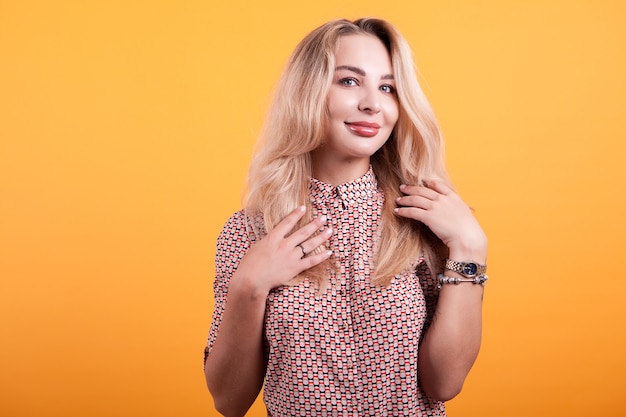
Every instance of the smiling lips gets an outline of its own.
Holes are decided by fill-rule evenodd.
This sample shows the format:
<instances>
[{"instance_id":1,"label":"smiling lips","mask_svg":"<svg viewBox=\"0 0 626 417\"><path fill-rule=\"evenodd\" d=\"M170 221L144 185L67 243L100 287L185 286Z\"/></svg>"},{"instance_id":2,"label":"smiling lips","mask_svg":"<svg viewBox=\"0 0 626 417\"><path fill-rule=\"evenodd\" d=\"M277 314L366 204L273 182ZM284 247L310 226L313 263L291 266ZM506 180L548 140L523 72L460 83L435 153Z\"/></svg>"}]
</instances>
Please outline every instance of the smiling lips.
<instances>
[{"instance_id":1,"label":"smiling lips","mask_svg":"<svg viewBox=\"0 0 626 417\"><path fill-rule=\"evenodd\" d=\"M361 121L356 122L347 122L345 123L349 130L359 136L366 137L372 137L376 135L379 131L380 127L377 123Z\"/></svg>"}]
</instances>

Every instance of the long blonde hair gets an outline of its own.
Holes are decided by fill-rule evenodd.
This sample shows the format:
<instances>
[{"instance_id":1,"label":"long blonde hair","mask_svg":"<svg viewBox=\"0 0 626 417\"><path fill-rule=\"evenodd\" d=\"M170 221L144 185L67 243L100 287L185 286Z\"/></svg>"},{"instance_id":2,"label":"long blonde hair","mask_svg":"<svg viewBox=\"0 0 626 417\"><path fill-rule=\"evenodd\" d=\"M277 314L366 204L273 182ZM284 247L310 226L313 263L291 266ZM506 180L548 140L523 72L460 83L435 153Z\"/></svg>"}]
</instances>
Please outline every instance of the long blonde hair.
<instances>
[{"instance_id":1,"label":"long blonde hair","mask_svg":"<svg viewBox=\"0 0 626 417\"><path fill-rule=\"evenodd\" d=\"M385 20L366 18L352 22L344 19L331 21L315 29L300 42L292 54L277 85L274 98L250 168L245 209L248 215L262 216L265 230L269 231L292 210L303 204L308 206L307 214L295 228L301 227L312 219L307 191L312 170L310 153L324 142L324 121L327 116L326 99L334 74L335 64L334 50L340 36L359 34L373 35L382 41L390 54L396 86L400 111L398 121L389 139L371 158L371 164L385 197L379 236L379 241L375 243L375 268L371 278L374 283L388 285L393 276L414 265L417 258L423 254L433 272L440 271L442 260L446 255L446 247L424 224L394 215L395 199L400 196L399 185L404 184L419 184L424 179L437 179L449 182L445 166L441 133L432 110L417 81L410 47L396 28ZM322 277L326 268L314 268L313 276Z\"/></svg>"}]
</instances>

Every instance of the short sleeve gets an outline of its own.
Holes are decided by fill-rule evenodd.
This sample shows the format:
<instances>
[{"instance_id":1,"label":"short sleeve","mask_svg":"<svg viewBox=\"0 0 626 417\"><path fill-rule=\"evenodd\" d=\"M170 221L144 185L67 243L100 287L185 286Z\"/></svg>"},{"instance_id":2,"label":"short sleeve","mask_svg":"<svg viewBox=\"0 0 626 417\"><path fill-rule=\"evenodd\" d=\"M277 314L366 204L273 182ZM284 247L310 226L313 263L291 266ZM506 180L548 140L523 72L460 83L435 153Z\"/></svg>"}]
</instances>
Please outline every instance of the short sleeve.
<instances>
[{"instance_id":1,"label":"short sleeve","mask_svg":"<svg viewBox=\"0 0 626 417\"><path fill-rule=\"evenodd\" d=\"M204 351L204 357L205 363L207 357L211 350L218 333L227 298L229 283L241 260L248 250L252 242L250 228L248 225L247 217L243 211L239 211L230 217L224 226L217 240L215 260L215 268L216 274L213 286L214 292L214 308L211 326L209 332L207 345Z\"/></svg>"},{"instance_id":2,"label":"short sleeve","mask_svg":"<svg viewBox=\"0 0 626 417\"><path fill-rule=\"evenodd\" d=\"M433 275L430 268L424 260L422 259L415 269L425 298L426 310L426 319L421 337L423 338L428 328L432 322L434 315L439 295L439 290L437 287L437 281Z\"/></svg>"}]
</instances>

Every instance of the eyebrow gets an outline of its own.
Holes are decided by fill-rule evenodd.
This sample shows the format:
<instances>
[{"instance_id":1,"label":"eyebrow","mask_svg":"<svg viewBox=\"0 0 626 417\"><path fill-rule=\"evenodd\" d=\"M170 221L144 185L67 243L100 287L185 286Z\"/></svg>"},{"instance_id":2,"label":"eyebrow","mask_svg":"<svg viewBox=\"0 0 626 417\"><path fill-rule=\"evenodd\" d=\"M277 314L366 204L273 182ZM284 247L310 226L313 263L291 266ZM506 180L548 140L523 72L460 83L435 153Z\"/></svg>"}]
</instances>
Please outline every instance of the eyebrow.
<instances>
[{"instance_id":1,"label":"eyebrow","mask_svg":"<svg viewBox=\"0 0 626 417\"><path fill-rule=\"evenodd\" d=\"M366 72L360 68L352 66L346 65L342 65L335 68L335 71L342 70L347 70L355 73L361 76L366 76ZM381 76L381 80L393 80L394 78L393 74L388 74Z\"/></svg>"}]
</instances>

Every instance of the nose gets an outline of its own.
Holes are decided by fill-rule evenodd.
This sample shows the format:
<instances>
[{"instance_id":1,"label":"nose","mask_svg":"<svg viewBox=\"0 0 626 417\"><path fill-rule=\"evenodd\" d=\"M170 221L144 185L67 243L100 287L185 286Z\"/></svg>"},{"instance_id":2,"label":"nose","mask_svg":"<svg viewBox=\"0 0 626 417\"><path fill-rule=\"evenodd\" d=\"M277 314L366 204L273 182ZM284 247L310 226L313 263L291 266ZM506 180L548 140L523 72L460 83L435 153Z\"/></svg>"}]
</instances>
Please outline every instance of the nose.
<instances>
[{"instance_id":1,"label":"nose","mask_svg":"<svg viewBox=\"0 0 626 417\"><path fill-rule=\"evenodd\" d=\"M363 93L360 98L358 108L361 111L374 114L381 111L381 105L380 101L379 92L377 88L373 91L370 89L362 89Z\"/></svg>"}]
</instances>

